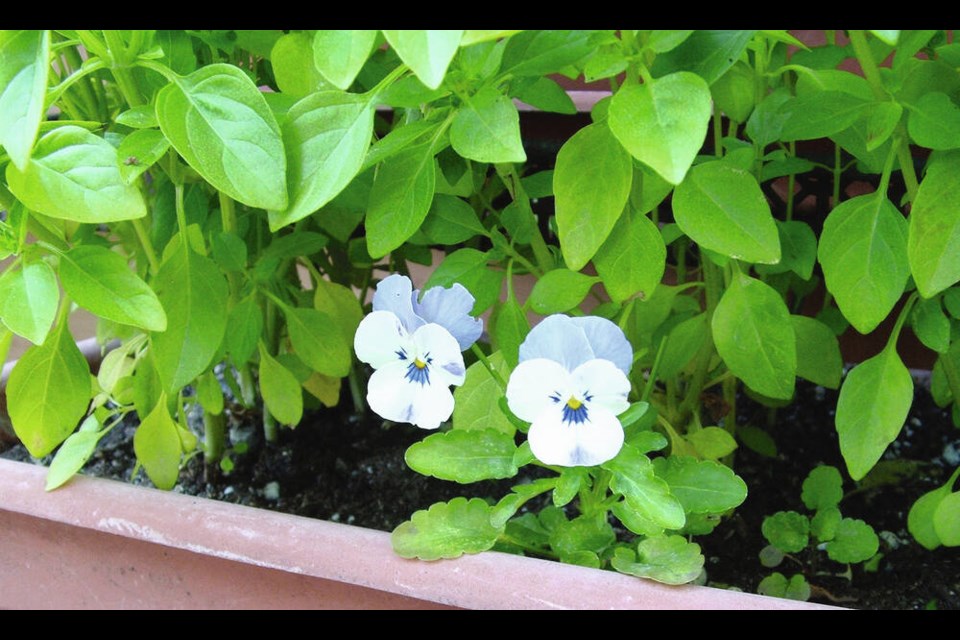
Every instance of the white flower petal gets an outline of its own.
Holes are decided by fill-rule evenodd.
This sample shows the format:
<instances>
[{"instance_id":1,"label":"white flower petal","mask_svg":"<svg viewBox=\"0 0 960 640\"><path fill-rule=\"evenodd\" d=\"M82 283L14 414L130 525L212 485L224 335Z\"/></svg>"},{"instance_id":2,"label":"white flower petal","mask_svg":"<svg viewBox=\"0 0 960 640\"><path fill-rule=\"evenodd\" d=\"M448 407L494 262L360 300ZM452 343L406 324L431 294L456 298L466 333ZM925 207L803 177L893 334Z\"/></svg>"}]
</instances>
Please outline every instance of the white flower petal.
<instances>
[{"instance_id":1,"label":"white flower petal","mask_svg":"<svg viewBox=\"0 0 960 640\"><path fill-rule=\"evenodd\" d=\"M359 359L377 369L391 362L398 361L397 351L413 350L413 342L396 315L388 311L374 311L365 317L358 327L354 337L354 349Z\"/></svg>"},{"instance_id":2,"label":"white flower petal","mask_svg":"<svg viewBox=\"0 0 960 640\"><path fill-rule=\"evenodd\" d=\"M571 317L571 322L583 330L595 357L611 361L625 374L629 374L633 359L633 349L622 330L614 323L607 319L596 316Z\"/></svg>"},{"instance_id":3,"label":"white flower petal","mask_svg":"<svg viewBox=\"0 0 960 640\"><path fill-rule=\"evenodd\" d=\"M443 327L437 324L426 324L418 329L413 335L413 340L416 345L418 355L423 359L429 357L431 362L431 375L435 376L438 382L446 386L463 384L465 377L465 364L457 340Z\"/></svg>"},{"instance_id":4,"label":"white flower petal","mask_svg":"<svg viewBox=\"0 0 960 640\"><path fill-rule=\"evenodd\" d=\"M547 410L567 400L571 394L570 373L556 361L542 358L537 358L519 363L510 376L506 391L507 403L512 412L523 421L532 422Z\"/></svg>"},{"instance_id":5,"label":"white flower petal","mask_svg":"<svg viewBox=\"0 0 960 640\"><path fill-rule=\"evenodd\" d=\"M425 429L435 429L452 415L454 400L448 387L436 382L432 377L430 383L424 384L410 380L405 376L410 363L399 360L373 372L368 384L367 402L371 409L383 418L397 422L406 422Z\"/></svg>"},{"instance_id":6,"label":"white flower petal","mask_svg":"<svg viewBox=\"0 0 960 640\"><path fill-rule=\"evenodd\" d=\"M570 423L563 420L562 405L557 405L544 412L532 424L528 434L528 439L532 452L536 458L545 464L563 466L594 466L612 459L619 453L624 441L624 434L622 426L614 414L601 406L589 407L587 421L580 423Z\"/></svg>"},{"instance_id":7,"label":"white flower petal","mask_svg":"<svg viewBox=\"0 0 960 640\"><path fill-rule=\"evenodd\" d=\"M451 288L433 287L424 293L422 301L417 302L415 293L413 300L413 312L426 322L439 324L448 330L458 341L461 351L468 349L481 335L483 327L482 319L475 318L470 315L475 303L475 298L467 289L456 282Z\"/></svg>"},{"instance_id":8,"label":"white flower petal","mask_svg":"<svg viewBox=\"0 0 960 640\"><path fill-rule=\"evenodd\" d=\"M374 311L390 311L398 317L407 331L412 333L426 322L414 313L413 304L414 296L412 282L408 277L398 274L393 274L378 283L372 302Z\"/></svg>"},{"instance_id":9,"label":"white flower petal","mask_svg":"<svg viewBox=\"0 0 960 640\"><path fill-rule=\"evenodd\" d=\"M519 358L520 362L537 358L546 358L560 363L569 371L595 357L585 332L567 316L556 314L546 318L533 328L519 348Z\"/></svg>"},{"instance_id":10,"label":"white flower petal","mask_svg":"<svg viewBox=\"0 0 960 640\"><path fill-rule=\"evenodd\" d=\"M611 361L603 359L594 359L578 367L571 375L572 384L579 397L584 398L589 395L588 405L591 410L595 406L603 406L617 416L631 405L627 399L631 387L628 379L621 369Z\"/></svg>"}]
</instances>

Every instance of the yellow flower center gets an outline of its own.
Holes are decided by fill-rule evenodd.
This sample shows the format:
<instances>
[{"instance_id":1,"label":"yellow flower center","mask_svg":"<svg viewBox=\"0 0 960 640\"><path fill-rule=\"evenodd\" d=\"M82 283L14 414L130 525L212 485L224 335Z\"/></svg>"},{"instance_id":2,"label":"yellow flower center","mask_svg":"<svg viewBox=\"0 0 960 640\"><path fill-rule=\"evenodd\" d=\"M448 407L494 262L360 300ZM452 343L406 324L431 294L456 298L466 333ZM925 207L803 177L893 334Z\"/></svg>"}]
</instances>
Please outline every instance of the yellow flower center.
<instances>
[{"instance_id":1,"label":"yellow flower center","mask_svg":"<svg viewBox=\"0 0 960 640\"><path fill-rule=\"evenodd\" d=\"M427 366L426 363L418 358L417 357L414 361L414 365L419 369L423 369Z\"/></svg>"},{"instance_id":2,"label":"yellow flower center","mask_svg":"<svg viewBox=\"0 0 960 640\"><path fill-rule=\"evenodd\" d=\"M570 409L575 411L582 406L582 402L573 397L568 400L567 405Z\"/></svg>"}]
</instances>

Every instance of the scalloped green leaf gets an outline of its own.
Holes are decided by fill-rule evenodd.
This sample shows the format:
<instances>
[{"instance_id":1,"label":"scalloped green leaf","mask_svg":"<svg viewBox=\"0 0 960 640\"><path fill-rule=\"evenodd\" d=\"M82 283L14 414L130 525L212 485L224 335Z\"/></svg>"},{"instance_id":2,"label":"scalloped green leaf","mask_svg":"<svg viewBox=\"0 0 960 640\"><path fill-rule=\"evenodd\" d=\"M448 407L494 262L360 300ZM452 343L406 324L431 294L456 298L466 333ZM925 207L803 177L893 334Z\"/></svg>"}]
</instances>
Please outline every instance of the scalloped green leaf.
<instances>
[{"instance_id":1,"label":"scalloped green leaf","mask_svg":"<svg viewBox=\"0 0 960 640\"><path fill-rule=\"evenodd\" d=\"M405 454L405 461L410 468L421 474L465 484L482 480L514 477L518 471L513 459L517 449L512 436L501 431L492 429L455 429L450 431L433 434L409 447Z\"/></svg>"},{"instance_id":2,"label":"scalloped green leaf","mask_svg":"<svg viewBox=\"0 0 960 640\"><path fill-rule=\"evenodd\" d=\"M814 468L803 482L801 498L806 507L812 511L835 506L839 503L843 496L842 483L842 478L838 469L829 465L824 465Z\"/></svg>"},{"instance_id":3,"label":"scalloped green leaf","mask_svg":"<svg viewBox=\"0 0 960 640\"><path fill-rule=\"evenodd\" d=\"M657 458L653 463L656 475L668 484L671 494L677 498L687 513L719 513L738 506L747 498L747 488L746 483L728 467L717 462L709 460L698 460L691 456L673 456Z\"/></svg>"},{"instance_id":4,"label":"scalloped green leaf","mask_svg":"<svg viewBox=\"0 0 960 640\"><path fill-rule=\"evenodd\" d=\"M826 544L826 550L829 557L836 562L849 563L863 562L874 556L879 548L879 539L872 527L862 520L849 518L844 518L838 525L833 539Z\"/></svg>"},{"instance_id":5,"label":"scalloped green leaf","mask_svg":"<svg viewBox=\"0 0 960 640\"><path fill-rule=\"evenodd\" d=\"M610 564L619 572L639 577L644 577L666 584L677 585L691 582L699 576L703 569L705 559L698 544L687 541L683 536L671 535L647 538L639 543L636 555L631 549L617 548Z\"/></svg>"},{"instance_id":6,"label":"scalloped green leaf","mask_svg":"<svg viewBox=\"0 0 960 640\"><path fill-rule=\"evenodd\" d=\"M809 541L809 518L793 511L780 511L764 519L761 529L764 537L773 545L785 553L796 553L805 549Z\"/></svg>"},{"instance_id":7,"label":"scalloped green leaf","mask_svg":"<svg viewBox=\"0 0 960 640\"><path fill-rule=\"evenodd\" d=\"M398 526L391 534L391 542L394 550L400 557L427 560L458 557L465 553L477 553L490 549L503 531L503 527L494 527L491 523L492 507L479 498L468 499L460 497L447 502L436 503L426 510L416 511L409 520Z\"/></svg>"},{"instance_id":8,"label":"scalloped green leaf","mask_svg":"<svg viewBox=\"0 0 960 640\"><path fill-rule=\"evenodd\" d=\"M673 494L667 482L657 476L649 458L630 445L624 445L617 457L601 466L612 473L610 487L613 492L623 496L628 507L644 520L666 529L679 529L685 522L684 507Z\"/></svg>"}]
</instances>

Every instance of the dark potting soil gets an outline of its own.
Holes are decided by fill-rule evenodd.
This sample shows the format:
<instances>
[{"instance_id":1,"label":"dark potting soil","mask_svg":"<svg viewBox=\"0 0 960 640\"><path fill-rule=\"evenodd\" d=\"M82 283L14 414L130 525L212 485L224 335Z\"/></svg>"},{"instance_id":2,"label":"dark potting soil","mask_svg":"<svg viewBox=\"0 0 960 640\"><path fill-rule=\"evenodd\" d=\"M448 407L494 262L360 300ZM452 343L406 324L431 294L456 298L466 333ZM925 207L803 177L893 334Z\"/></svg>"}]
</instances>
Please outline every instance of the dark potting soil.
<instances>
[{"instance_id":1,"label":"dark potting soil","mask_svg":"<svg viewBox=\"0 0 960 640\"><path fill-rule=\"evenodd\" d=\"M960 609L960 548L925 550L913 540L906 528L907 513L918 496L944 483L960 460L960 431L953 426L948 413L936 406L921 385L905 427L880 466L888 473L874 473L857 485L846 476L833 424L837 392L801 383L794 405L773 412L744 398L738 404L739 423L762 427L776 440L777 456L768 458L741 446L736 454L735 469L750 489L746 501L709 535L696 537L706 559L707 585L756 592L760 580L777 570L788 577L801 572L812 587L811 601L864 609ZM231 453L234 467L229 473L206 467L199 455L189 460L182 470L176 492L390 531L417 510L461 495L500 499L518 479L462 485L421 476L405 466L404 450L428 434L409 425L387 425L373 417L362 420L333 411L318 411L293 430L283 429L276 444L261 443L258 412L231 413L231 442L246 442L250 449L244 454ZM843 471L845 496L840 505L843 516L862 519L875 528L880 538L880 560L871 571L861 564L850 567L829 560L825 552L813 548L787 557L775 570L763 567L757 555L767 544L760 531L764 517L783 509L808 514L800 498L803 478L818 464L832 464ZM102 442L82 473L128 481L135 465L132 447L134 423L117 426ZM4 458L31 460L19 444L0 454ZM150 484L141 471L133 483Z\"/></svg>"}]
</instances>

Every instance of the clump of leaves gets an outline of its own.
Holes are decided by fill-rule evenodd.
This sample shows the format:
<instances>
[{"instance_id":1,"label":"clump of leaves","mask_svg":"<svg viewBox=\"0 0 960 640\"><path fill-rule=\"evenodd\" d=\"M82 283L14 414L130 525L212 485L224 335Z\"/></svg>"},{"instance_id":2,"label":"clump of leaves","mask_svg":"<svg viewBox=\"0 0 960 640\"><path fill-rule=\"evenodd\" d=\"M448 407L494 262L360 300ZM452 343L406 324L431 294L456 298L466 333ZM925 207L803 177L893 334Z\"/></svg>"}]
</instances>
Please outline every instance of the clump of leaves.
<instances>
[{"instance_id":1,"label":"clump of leaves","mask_svg":"<svg viewBox=\"0 0 960 640\"><path fill-rule=\"evenodd\" d=\"M801 500L813 515L806 515L793 511L779 511L763 519L762 532L769 544L759 554L761 563L768 568L778 567L786 555L800 553L812 545L826 552L829 558L837 563L852 564L866 562L878 553L879 539L873 528L862 520L844 517L839 508L843 493L841 474L835 466L822 465L813 469L803 482ZM810 589L803 575L798 574L789 579L779 573L774 573L763 580L757 590L763 594L802 600L809 599Z\"/></svg>"}]
</instances>

